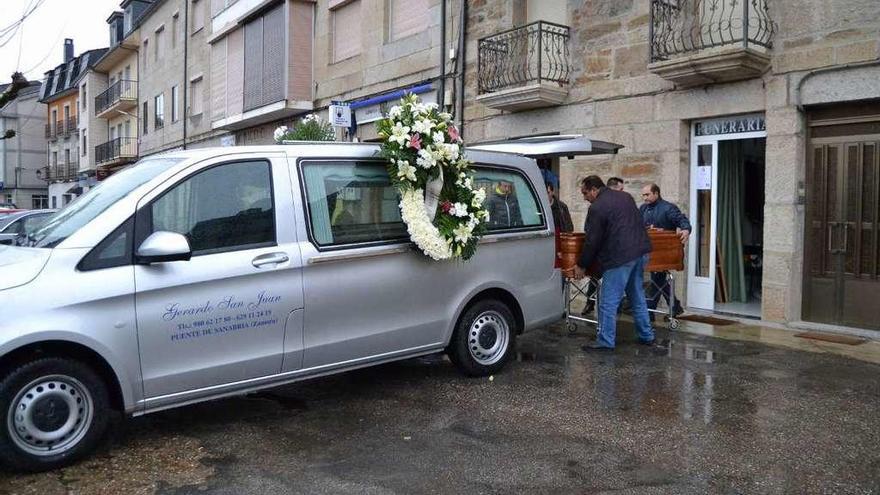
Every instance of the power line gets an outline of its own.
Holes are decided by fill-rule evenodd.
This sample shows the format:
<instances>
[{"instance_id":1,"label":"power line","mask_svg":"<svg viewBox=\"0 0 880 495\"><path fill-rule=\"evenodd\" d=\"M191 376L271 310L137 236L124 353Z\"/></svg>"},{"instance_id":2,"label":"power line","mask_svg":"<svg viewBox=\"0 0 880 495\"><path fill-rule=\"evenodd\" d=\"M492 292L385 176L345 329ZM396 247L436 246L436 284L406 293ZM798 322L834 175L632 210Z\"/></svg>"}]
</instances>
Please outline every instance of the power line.
<instances>
[{"instance_id":1,"label":"power line","mask_svg":"<svg viewBox=\"0 0 880 495\"><path fill-rule=\"evenodd\" d=\"M19 31L25 20L37 10L46 0L31 0L31 3L26 6L21 18L8 26L0 29L0 48L6 46L15 36Z\"/></svg>"}]
</instances>

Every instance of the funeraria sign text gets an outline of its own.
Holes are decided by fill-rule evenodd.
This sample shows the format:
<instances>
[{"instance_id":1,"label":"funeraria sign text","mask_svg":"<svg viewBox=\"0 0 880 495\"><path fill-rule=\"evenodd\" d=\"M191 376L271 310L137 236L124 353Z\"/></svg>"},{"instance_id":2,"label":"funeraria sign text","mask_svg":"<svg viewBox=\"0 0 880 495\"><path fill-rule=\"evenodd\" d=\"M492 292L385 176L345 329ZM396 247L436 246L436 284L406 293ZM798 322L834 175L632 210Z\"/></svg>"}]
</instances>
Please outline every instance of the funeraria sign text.
<instances>
[{"instance_id":1,"label":"funeraria sign text","mask_svg":"<svg viewBox=\"0 0 880 495\"><path fill-rule=\"evenodd\" d=\"M695 136L701 136L765 131L765 119L763 115L751 115L749 116L738 116L714 120L697 122L695 125Z\"/></svg>"}]
</instances>

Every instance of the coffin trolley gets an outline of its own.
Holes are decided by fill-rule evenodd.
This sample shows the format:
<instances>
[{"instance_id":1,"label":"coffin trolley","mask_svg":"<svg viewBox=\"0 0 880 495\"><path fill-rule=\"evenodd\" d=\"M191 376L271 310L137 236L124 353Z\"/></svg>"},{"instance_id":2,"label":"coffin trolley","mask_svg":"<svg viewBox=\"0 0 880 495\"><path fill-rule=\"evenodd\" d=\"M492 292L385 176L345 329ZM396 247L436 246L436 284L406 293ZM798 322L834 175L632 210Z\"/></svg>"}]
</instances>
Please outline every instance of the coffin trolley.
<instances>
[{"instance_id":1,"label":"coffin trolley","mask_svg":"<svg viewBox=\"0 0 880 495\"><path fill-rule=\"evenodd\" d=\"M602 279L596 266L590 267L585 278L579 281L570 277L583 249L584 233L562 233L558 236L557 253L563 273L566 277L564 284L565 312L566 325L570 331L574 331L578 322L592 324L598 326L598 303L601 292ZM665 273L665 281L671 294L675 294L675 272L683 270L683 247L678 236L674 231L648 230L652 246L646 271ZM674 313L674 304L670 301L666 310L648 309L650 313L662 315L668 319L668 327L673 330L679 328L679 321ZM594 303L596 319L572 311L572 306L580 297L584 300L585 304ZM646 277L651 290L662 293L664 287L658 287L650 277Z\"/></svg>"}]
</instances>

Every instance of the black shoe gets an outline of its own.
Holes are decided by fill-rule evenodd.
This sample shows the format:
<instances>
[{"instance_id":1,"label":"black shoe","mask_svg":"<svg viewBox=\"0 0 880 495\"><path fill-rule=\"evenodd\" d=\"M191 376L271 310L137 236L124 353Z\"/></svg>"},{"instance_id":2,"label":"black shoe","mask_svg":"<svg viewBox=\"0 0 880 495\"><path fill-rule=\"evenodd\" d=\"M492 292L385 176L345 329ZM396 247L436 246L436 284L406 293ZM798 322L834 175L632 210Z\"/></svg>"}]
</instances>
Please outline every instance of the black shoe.
<instances>
[{"instance_id":1,"label":"black shoe","mask_svg":"<svg viewBox=\"0 0 880 495\"><path fill-rule=\"evenodd\" d=\"M592 342L581 347L585 352L613 352L615 348L611 347L601 346L598 342Z\"/></svg>"},{"instance_id":2,"label":"black shoe","mask_svg":"<svg viewBox=\"0 0 880 495\"><path fill-rule=\"evenodd\" d=\"M677 317L683 314L684 312L683 308L679 305L678 305L674 308L673 313L674 317Z\"/></svg>"},{"instance_id":3,"label":"black shoe","mask_svg":"<svg viewBox=\"0 0 880 495\"><path fill-rule=\"evenodd\" d=\"M667 350L667 345L668 345L666 341L662 342L656 339L649 341L638 340L638 345L646 347L653 349L663 350Z\"/></svg>"},{"instance_id":4,"label":"black shoe","mask_svg":"<svg viewBox=\"0 0 880 495\"><path fill-rule=\"evenodd\" d=\"M581 312L581 316L586 316L594 311L595 307L595 303L588 303L583 309Z\"/></svg>"}]
</instances>

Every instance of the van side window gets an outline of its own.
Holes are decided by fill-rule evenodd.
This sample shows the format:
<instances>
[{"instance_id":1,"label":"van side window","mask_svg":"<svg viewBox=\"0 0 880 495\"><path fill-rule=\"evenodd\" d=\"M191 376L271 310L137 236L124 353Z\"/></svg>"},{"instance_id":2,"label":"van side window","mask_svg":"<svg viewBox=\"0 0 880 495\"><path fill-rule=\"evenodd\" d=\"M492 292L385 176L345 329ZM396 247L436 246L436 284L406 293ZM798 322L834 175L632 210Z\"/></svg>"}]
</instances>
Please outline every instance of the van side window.
<instances>
[{"instance_id":1,"label":"van side window","mask_svg":"<svg viewBox=\"0 0 880 495\"><path fill-rule=\"evenodd\" d=\"M194 255L205 254L275 245L276 241L274 207L270 163L262 161L250 161L219 165L200 172L188 178L164 194L150 205L152 222L150 232L165 231L180 233L187 237Z\"/></svg>"},{"instance_id":2,"label":"van side window","mask_svg":"<svg viewBox=\"0 0 880 495\"><path fill-rule=\"evenodd\" d=\"M529 185L525 177L518 172L476 165L472 167L474 175L474 184L476 188L482 188L486 193L485 207L489 213L489 221L488 230L493 231L544 226L544 222L538 201L533 190Z\"/></svg>"},{"instance_id":3,"label":"van side window","mask_svg":"<svg viewBox=\"0 0 880 495\"><path fill-rule=\"evenodd\" d=\"M86 271L130 265L132 261L134 222L133 216L122 224L105 238L82 259L76 268L81 271Z\"/></svg>"},{"instance_id":4,"label":"van side window","mask_svg":"<svg viewBox=\"0 0 880 495\"><path fill-rule=\"evenodd\" d=\"M334 161L306 161L301 164L309 213L311 237L318 246L334 246L348 244L384 242L396 240L405 241L409 238L406 227L401 218L398 205L399 197L388 176L385 164L381 162L332 160Z\"/></svg>"}]
</instances>

